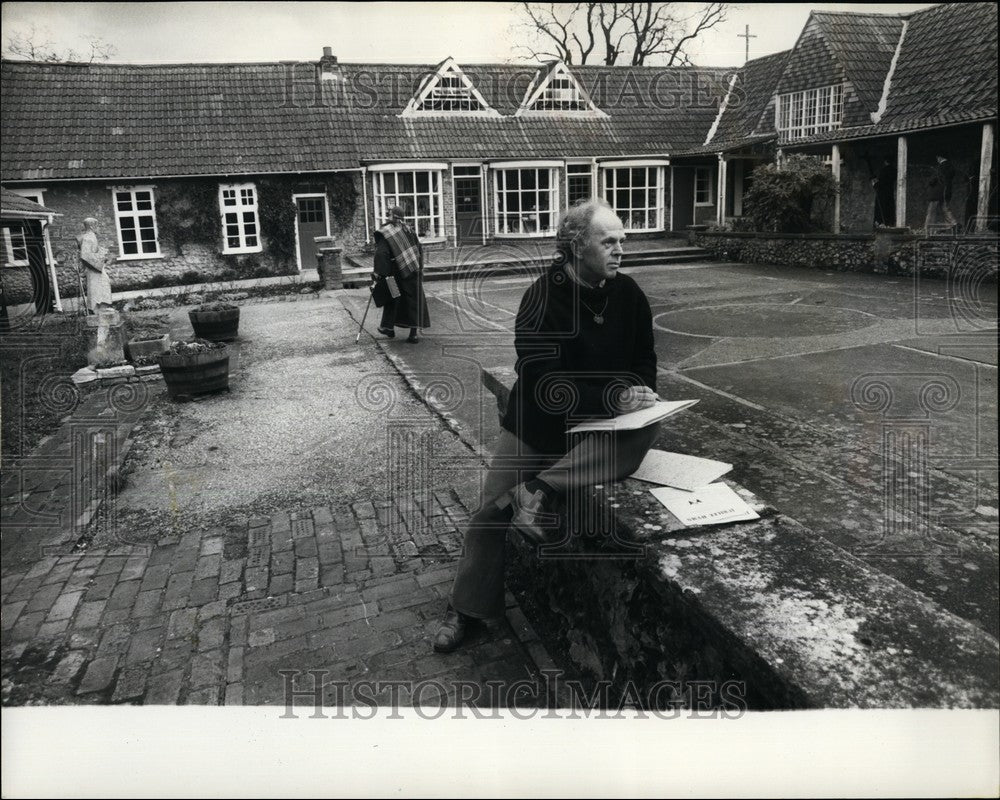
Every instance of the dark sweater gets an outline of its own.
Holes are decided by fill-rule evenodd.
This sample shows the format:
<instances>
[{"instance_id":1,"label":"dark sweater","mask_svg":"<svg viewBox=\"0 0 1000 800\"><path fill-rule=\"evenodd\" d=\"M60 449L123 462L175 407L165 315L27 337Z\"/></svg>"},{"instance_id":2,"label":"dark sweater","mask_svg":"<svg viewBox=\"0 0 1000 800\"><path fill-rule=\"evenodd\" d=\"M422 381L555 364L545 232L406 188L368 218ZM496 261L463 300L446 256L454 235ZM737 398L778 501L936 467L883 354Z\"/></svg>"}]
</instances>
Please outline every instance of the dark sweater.
<instances>
[{"instance_id":1,"label":"dark sweater","mask_svg":"<svg viewBox=\"0 0 1000 800\"><path fill-rule=\"evenodd\" d=\"M515 328L517 378L501 425L534 449L559 456L567 450L566 428L582 419L615 416L612 404L618 390L626 386L645 385L656 391L656 366L651 311L647 298L631 276L619 274L599 288L586 288L573 281L560 266L554 265L526 291L519 308ZM605 319L601 325L593 320L597 312Z\"/></svg>"}]
</instances>

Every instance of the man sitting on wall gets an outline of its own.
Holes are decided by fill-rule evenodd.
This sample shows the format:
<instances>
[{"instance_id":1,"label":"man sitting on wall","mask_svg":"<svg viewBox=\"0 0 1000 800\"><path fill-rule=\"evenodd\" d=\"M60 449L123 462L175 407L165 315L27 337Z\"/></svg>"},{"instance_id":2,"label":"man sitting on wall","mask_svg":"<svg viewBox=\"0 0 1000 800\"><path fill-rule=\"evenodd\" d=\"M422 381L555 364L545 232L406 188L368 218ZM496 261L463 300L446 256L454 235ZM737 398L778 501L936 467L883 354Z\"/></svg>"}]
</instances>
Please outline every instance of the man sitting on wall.
<instances>
[{"instance_id":1,"label":"man sitting on wall","mask_svg":"<svg viewBox=\"0 0 1000 800\"><path fill-rule=\"evenodd\" d=\"M485 479L482 504L470 519L448 609L433 644L436 651L449 652L462 643L469 621L503 616L506 527L510 524L533 543L545 543L554 526L551 511L557 498L577 488L623 479L634 472L659 433L659 425L615 433L612 448L602 447L593 434L584 434L568 449L568 418L608 417L649 407L656 402L656 367L651 310L646 296L631 277L619 274L625 234L621 221L607 203L594 200L563 212L557 236L557 256L548 271L525 292L515 321L516 381L510 396L494 457Z\"/></svg>"},{"instance_id":2,"label":"man sitting on wall","mask_svg":"<svg viewBox=\"0 0 1000 800\"><path fill-rule=\"evenodd\" d=\"M395 338L395 326L411 328L407 342L418 343L417 329L430 327L426 299L422 284L423 256L422 247L415 233L405 221L405 212L399 205L389 209L389 221L375 233L376 245L374 271L380 279L394 282L399 292L393 293L383 307L383 313L378 332L390 338Z\"/></svg>"}]
</instances>

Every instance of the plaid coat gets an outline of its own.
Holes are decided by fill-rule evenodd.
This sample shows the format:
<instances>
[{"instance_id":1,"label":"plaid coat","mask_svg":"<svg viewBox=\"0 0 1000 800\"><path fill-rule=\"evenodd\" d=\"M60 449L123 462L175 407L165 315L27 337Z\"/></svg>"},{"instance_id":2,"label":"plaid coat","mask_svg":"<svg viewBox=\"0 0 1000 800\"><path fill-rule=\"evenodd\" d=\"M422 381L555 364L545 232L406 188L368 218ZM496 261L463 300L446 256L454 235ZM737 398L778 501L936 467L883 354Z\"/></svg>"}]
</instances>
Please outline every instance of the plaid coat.
<instances>
[{"instance_id":1,"label":"plaid coat","mask_svg":"<svg viewBox=\"0 0 1000 800\"><path fill-rule=\"evenodd\" d=\"M423 265L422 249L418 239L412 229L404 223L389 222L376 231L376 238L381 237L389 245L399 276L404 278L421 270Z\"/></svg>"},{"instance_id":2,"label":"plaid coat","mask_svg":"<svg viewBox=\"0 0 1000 800\"><path fill-rule=\"evenodd\" d=\"M395 327L427 328L430 324L426 298L422 284L422 268L423 264L422 249L418 239L408 226L389 223L375 232L376 247L373 271L381 278L392 276L396 278L401 297L384 304L381 328Z\"/></svg>"}]
</instances>

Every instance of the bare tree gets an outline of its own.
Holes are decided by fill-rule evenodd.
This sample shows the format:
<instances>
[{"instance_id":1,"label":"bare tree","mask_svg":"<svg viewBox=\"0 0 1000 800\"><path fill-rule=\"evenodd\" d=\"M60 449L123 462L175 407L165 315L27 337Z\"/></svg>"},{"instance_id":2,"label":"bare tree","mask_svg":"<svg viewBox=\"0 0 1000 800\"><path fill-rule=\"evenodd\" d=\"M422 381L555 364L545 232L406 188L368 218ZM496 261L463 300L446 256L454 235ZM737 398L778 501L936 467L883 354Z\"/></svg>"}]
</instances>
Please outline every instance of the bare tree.
<instances>
[{"instance_id":1,"label":"bare tree","mask_svg":"<svg viewBox=\"0 0 1000 800\"><path fill-rule=\"evenodd\" d=\"M85 38L86 50L80 51L70 48L62 52L57 51L54 43L47 33L40 32L34 24L27 32L15 32L7 38L3 56L40 62L84 62L107 61L117 53L117 48L100 37L94 36Z\"/></svg>"},{"instance_id":2,"label":"bare tree","mask_svg":"<svg viewBox=\"0 0 1000 800\"><path fill-rule=\"evenodd\" d=\"M631 65L640 66L651 60L667 65L691 64L686 48L699 36L725 21L732 4L722 3L554 3L542 4L524 2L520 6L526 20L518 26L530 42L516 46L518 50L540 60L558 58L569 64L586 64L601 44L604 51L603 64L614 65L627 58Z\"/></svg>"}]
</instances>

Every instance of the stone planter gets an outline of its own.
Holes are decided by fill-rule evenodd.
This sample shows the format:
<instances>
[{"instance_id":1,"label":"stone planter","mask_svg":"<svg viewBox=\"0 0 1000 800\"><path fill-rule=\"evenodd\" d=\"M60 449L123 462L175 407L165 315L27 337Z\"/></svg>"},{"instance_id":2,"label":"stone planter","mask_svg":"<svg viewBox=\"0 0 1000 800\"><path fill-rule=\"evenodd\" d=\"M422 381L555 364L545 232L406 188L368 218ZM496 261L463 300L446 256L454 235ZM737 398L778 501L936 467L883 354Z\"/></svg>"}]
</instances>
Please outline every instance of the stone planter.
<instances>
[{"instance_id":1,"label":"stone planter","mask_svg":"<svg viewBox=\"0 0 1000 800\"><path fill-rule=\"evenodd\" d=\"M159 356L159 365L170 399L177 399L229 389L229 347L222 347L194 352L167 352Z\"/></svg>"},{"instance_id":2,"label":"stone planter","mask_svg":"<svg viewBox=\"0 0 1000 800\"><path fill-rule=\"evenodd\" d=\"M237 339L240 312L239 307L220 303L214 303L197 307L189 311L189 316L194 332L195 337L213 341L231 341Z\"/></svg>"},{"instance_id":3,"label":"stone planter","mask_svg":"<svg viewBox=\"0 0 1000 800\"><path fill-rule=\"evenodd\" d=\"M131 361L154 356L169 350L171 342L169 332L160 336L131 339L126 343L125 350L126 357Z\"/></svg>"}]
</instances>

